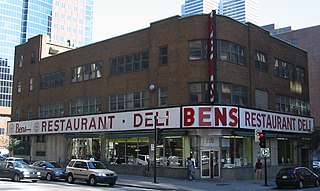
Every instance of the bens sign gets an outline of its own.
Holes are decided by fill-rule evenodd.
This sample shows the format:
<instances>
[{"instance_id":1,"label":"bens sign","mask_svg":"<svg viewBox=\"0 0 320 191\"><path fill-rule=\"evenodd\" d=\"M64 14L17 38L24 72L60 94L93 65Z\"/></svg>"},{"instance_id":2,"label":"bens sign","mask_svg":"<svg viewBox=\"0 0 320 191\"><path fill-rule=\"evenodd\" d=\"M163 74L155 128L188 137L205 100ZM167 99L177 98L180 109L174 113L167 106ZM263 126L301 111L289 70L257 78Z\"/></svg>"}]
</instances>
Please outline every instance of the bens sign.
<instances>
[{"instance_id":1,"label":"bens sign","mask_svg":"<svg viewBox=\"0 0 320 191\"><path fill-rule=\"evenodd\" d=\"M289 115L263 111L237 107L233 106L213 106L190 106L137 111L117 113L100 114L96 115L81 116L25 121L8 123L8 128L9 135L30 134L43 134L66 133L92 132L119 131L138 130L153 129L155 126L159 128L237 128L257 130L257 129L281 132L304 133L309 133L314 131L314 125L313 118ZM153 116L159 116L155 121Z\"/></svg>"}]
</instances>

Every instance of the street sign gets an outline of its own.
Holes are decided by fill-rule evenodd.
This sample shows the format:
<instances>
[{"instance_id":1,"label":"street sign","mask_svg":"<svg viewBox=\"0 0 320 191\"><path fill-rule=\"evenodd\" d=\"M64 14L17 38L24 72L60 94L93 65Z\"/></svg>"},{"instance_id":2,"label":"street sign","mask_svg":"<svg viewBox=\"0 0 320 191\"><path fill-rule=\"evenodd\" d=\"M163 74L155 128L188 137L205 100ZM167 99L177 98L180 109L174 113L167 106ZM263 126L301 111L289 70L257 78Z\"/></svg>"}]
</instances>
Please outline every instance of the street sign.
<instances>
[{"instance_id":1,"label":"street sign","mask_svg":"<svg viewBox=\"0 0 320 191\"><path fill-rule=\"evenodd\" d=\"M260 139L259 134L262 133L262 130L255 130L255 142L259 142L259 137Z\"/></svg>"},{"instance_id":2,"label":"street sign","mask_svg":"<svg viewBox=\"0 0 320 191\"><path fill-rule=\"evenodd\" d=\"M270 152L269 148L261 148L261 157L270 157Z\"/></svg>"}]
</instances>

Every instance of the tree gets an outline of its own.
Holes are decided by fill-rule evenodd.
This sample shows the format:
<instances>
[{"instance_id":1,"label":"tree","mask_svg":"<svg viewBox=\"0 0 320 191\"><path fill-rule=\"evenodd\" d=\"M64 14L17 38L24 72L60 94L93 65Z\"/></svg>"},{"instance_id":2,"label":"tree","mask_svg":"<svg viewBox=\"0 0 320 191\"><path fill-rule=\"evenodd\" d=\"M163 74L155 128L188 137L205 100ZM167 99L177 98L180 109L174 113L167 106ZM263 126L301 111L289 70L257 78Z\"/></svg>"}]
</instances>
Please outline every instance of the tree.
<instances>
[{"instance_id":1,"label":"tree","mask_svg":"<svg viewBox=\"0 0 320 191\"><path fill-rule=\"evenodd\" d=\"M13 151L15 151L23 149L24 148L20 146L20 144L21 140L17 139L18 138L9 137L9 142L7 147L6 147L9 151L11 157L13 155Z\"/></svg>"}]
</instances>

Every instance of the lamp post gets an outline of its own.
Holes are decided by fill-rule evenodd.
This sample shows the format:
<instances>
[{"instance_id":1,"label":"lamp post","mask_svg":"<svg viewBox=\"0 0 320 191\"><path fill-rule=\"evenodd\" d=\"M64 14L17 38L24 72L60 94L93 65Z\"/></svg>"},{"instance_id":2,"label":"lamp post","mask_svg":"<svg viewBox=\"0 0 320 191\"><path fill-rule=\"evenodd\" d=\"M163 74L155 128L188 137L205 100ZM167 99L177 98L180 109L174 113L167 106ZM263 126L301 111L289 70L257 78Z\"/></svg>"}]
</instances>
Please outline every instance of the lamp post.
<instances>
[{"instance_id":1,"label":"lamp post","mask_svg":"<svg viewBox=\"0 0 320 191\"><path fill-rule=\"evenodd\" d=\"M158 116L154 115L154 183L157 183L156 178L157 178L156 175L156 167L157 169L156 159L157 143L157 130L156 123L157 117Z\"/></svg>"}]
</instances>

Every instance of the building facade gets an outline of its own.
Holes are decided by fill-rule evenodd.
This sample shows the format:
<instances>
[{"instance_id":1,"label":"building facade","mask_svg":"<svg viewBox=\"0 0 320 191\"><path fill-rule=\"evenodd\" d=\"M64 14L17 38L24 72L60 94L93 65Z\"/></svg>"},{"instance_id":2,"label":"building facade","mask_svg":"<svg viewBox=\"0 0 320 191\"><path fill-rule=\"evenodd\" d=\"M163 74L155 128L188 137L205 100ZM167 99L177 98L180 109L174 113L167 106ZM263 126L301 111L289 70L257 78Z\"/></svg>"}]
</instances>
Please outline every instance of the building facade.
<instances>
[{"instance_id":1,"label":"building facade","mask_svg":"<svg viewBox=\"0 0 320 191\"><path fill-rule=\"evenodd\" d=\"M50 37L50 41L59 44L74 46L79 46L91 43L92 37L92 14L93 0L72 0L68 1L56 0L17 0L11 1L1 0L0 3L0 65L0 107L9 107L5 110L11 111L12 90L14 57L15 46L25 42L32 37L41 34L45 34ZM7 115L7 113L0 113L2 115ZM18 59L23 61L23 57ZM6 131L6 129L0 129Z\"/></svg>"},{"instance_id":2,"label":"building facade","mask_svg":"<svg viewBox=\"0 0 320 191\"><path fill-rule=\"evenodd\" d=\"M261 150L256 139L256 132L262 130L266 133L268 150L271 154L266 158L271 178L281 166L296 165L309 165L309 149L299 141L313 131L313 119L309 115L309 100L308 81L302 78L296 78L297 74L308 77L307 52L270 36L268 32L250 23L244 24L224 16L212 14L208 15L196 15L188 17L174 17L152 23L148 28L58 54L52 55L48 54L49 49L58 49L56 45L47 42L46 36L39 36L32 38L26 43L16 47L16 58L24 57L23 65L15 64L12 121L8 126L10 135L21 140L25 149L16 151L14 155L28 157L33 160L44 159L66 162L71 158L82 158L91 155L109 164L109 167L120 173L142 174L148 159L151 163L156 162L158 175L179 178L186 178L185 162L187 157L192 156L197 167L196 175L200 178L217 178L252 179L254 162L261 157ZM34 59L29 53L36 50Z\"/></svg>"}]
</instances>

